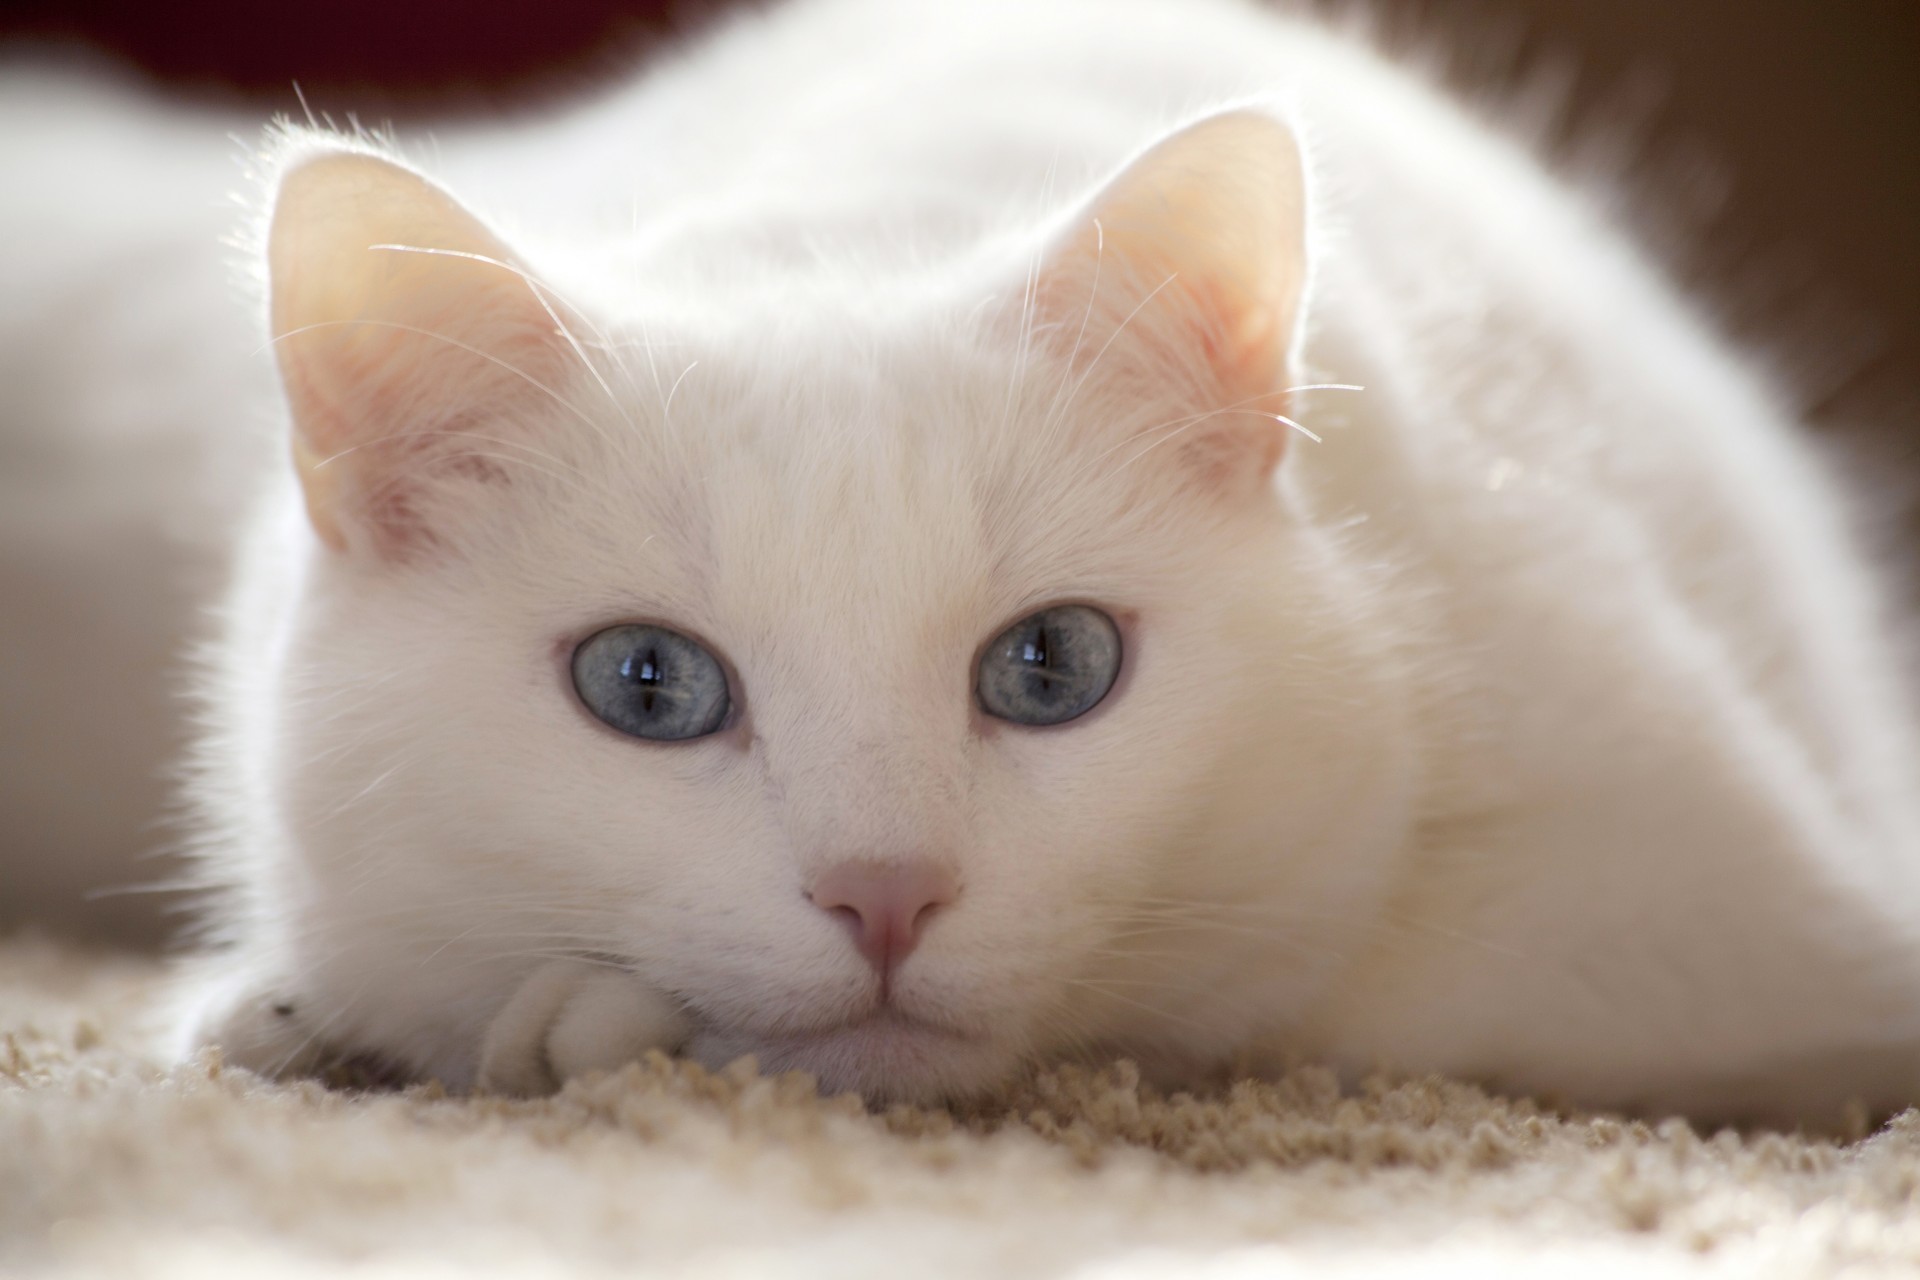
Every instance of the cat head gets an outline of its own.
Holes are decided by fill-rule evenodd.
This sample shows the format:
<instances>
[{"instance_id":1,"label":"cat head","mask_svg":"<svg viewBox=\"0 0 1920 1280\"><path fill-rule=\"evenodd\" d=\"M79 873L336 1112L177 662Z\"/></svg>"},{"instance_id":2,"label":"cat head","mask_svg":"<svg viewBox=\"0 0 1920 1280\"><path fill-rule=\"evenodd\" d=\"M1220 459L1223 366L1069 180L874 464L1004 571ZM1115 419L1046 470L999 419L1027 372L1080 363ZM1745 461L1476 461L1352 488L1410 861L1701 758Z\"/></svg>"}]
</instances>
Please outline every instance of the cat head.
<instances>
[{"instance_id":1,"label":"cat head","mask_svg":"<svg viewBox=\"0 0 1920 1280\"><path fill-rule=\"evenodd\" d=\"M576 954L629 969L687 1010L693 1055L717 1063L743 1053L881 1098L978 1093L1039 1057L1120 1051L1178 1067L1208 1062L1298 1013L1375 897L1404 818L1407 764L1391 655L1371 615L1371 589L1290 496L1290 397L1308 292L1305 176L1295 137L1272 113L1248 108L1201 119L1148 148L1070 212L911 274L868 275L857 260L800 278L693 287L694 272L595 262L582 245L514 247L439 187L395 159L316 138L289 149L267 242L273 326L307 516L305 567L273 670L275 822L291 846L311 964L350 952L386 965L353 998L433 1006L420 1024L480 1025L540 958ZM477 1036L374 1046L455 1081L471 1074Z\"/></svg>"}]
</instances>

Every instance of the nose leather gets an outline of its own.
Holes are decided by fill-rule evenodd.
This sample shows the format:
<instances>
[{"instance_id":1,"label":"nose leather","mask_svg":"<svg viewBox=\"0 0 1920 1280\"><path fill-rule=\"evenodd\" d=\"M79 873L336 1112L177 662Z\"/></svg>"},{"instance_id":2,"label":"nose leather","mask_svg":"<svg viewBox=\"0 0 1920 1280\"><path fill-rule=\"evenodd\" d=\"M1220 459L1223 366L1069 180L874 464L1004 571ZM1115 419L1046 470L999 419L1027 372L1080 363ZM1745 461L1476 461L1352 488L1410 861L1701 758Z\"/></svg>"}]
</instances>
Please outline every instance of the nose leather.
<instances>
[{"instance_id":1,"label":"nose leather","mask_svg":"<svg viewBox=\"0 0 1920 1280\"><path fill-rule=\"evenodd\" d=\"M841 919L851 931L857 949L884 978L915 949L931 916L954 901L959 889L953 873L935 863L918 860L907 862L842 862L822 872L807 890L807 897L824 911Z\"/></svg>"}]
</instances>

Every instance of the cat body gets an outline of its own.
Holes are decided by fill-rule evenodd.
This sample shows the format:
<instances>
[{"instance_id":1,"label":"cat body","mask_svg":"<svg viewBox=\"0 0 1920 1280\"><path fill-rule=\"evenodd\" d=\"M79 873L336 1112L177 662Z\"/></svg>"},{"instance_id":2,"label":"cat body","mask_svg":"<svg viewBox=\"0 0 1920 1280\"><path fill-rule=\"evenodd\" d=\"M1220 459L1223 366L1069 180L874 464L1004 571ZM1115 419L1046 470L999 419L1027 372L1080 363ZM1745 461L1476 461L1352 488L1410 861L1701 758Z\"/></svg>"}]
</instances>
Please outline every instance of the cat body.
<instances>
[{"instance_id":1,"label":"cat body","mask_svg":"<svg viewBox=\"0 0 1920 1280\"><path fill-rule=\"evenodd\" d=\"M302 129L274 141L258 258L298 464L267 466L208 678L209 727L196 770L205 866L229 887L181 1034L269 1072L355 1054L454 1085L531 1089L659 1047L718 1064L743 1054L878 1098L970 1097L1055 1057L1127 1055L1171 1085L1289 1058L1451 1073L1605 1106L1803 1119L1912 1102L1920 1076L1920 869L1913 746L1873 584L1847 540L1842 508L1777 401L1637 254L1529 157L1346 37L1237 3L923 4L812 0L737 22L622 92L561 118L448 135L420 154ZM625 737L581 708L583 642L615 624L665 627L712 653L733 699L721 728L683 743ZM1057 605L1109 617L1124 654L1109 692L1083 717L1038 728L985 713L984 664L1002 630ZM263 357L238 372L221 424L287 413Z\"/></svg>"},{"instance_id":2,"label":"cat body","mask_svg":"<svg viewBox=\"0 0 1920 1280\"><path fill-rule=\"evenodd\" d=\"M87 79L18 65L0 68L0 165L11 177L0 196L0 599L0 925L50 924L126 944L159 941L151 898L124 889L174 877L180 868L139 856L165 841L157 819L167 799L167 766L185 747L179 652L224 580L233 534L263 469L280 461L271 366L247 356L261 345L256 318L234 298L221 240L233 231L234 150L225 116L163 111Z\"/></svg>"}]
</instances>

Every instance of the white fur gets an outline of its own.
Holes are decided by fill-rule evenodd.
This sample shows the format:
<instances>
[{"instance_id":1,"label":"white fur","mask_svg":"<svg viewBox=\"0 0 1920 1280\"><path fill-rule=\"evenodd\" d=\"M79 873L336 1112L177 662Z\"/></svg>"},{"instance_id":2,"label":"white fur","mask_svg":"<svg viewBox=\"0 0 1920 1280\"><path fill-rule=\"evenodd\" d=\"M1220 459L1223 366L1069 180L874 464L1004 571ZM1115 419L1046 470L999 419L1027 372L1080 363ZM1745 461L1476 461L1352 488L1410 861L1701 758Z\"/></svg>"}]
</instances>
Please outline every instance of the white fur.
<instances>
[{"instance_id":1,"label":"white fur","mask_svg":"<svg viewBox=\"0 0 1920 1280\"><path fill-rule=\"evenodd\" d=\"M166 793L165 767L184 747L177 654L220 585L232 533L260 467L281 456L283 426L272 419L271 359L247 360L260 343L252 316L234 303L220 239L233 230L234 147L223 118L158 111L125 95L51 71L0 67L0 305L0 816L0 923L29 920L90 929L124 943L154 939L152 900L118 891L179 876L179 866L143 857L167 843L157 821Z\"/></svg>"},{"instance_id":2,"label":"white fur","mask_svg":"<svg viewBox=\"0 0 1920 1280\"><path fill-rule=\"evenodd\" d=\"M1817 1118L1851 1097L1890 1107L1920 1096L1920 867L1913 750L1871 582L1845 537L1841 507L1780 406L1630 248L1524 154L1349 40L1231 2L811 0L739 22L611 99L564 117L451 137L409 158L483 216L588 326L583 360L557 401L507 425L509 487L450 486L430 508L451 552L404 567L319 546L284 467L269 472L214 667L200 785L209 860L236 887L220 924L228 945L186 1036L268 1046L242 1058L275 1069L322 1044L468 1085L485 1043L531 1046L491 1074L518 1087L560 1062L606 1058L566 999L514 994L581 960L631 976L631 1009L680 1010L606 1042L662 1043L716 1064L742 1052L883 1098L973 1094L1040 1057L1126 1053L1171 1083L1285 1053L1466 1075L1604 1105ZM1182 484L1152 429L1184 410L1122 394L1098 365L1082 383L1005 316L1018 313L1035 254L1125 161L1186 120L1250 99L1292 119L1310 152L1312 283L1296 380L1364 386L1297 396L1292 413L1322 440L1292 439L1268 501L1212 504ZM626 619L656 619L709 641L734 669L747 728L676 748L619 739L573 705L563 666L569 642ZM1061 598L1094 601L1127 618L1123 683L1086 719L1043 732L984 722L969 694L978 647L1015 617ZM964 883L893 984L912 1029L873 1020L874 976L800 884L837 858L948 857ZM495 1019L539 1006L556 1022L546 1041ZM255 366L221 419L272 398Z\"/></svg>"}]
</instances>

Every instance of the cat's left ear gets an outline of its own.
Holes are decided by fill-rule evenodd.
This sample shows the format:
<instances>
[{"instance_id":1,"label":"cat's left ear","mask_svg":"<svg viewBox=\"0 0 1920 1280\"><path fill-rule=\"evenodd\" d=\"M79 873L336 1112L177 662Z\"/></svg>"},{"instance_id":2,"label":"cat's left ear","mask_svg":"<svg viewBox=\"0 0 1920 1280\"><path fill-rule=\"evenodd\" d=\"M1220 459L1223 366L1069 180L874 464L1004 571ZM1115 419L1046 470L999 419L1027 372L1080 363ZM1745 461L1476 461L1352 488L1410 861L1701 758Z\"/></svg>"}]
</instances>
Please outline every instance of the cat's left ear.
<instances>
[{"instance_id":1,"label":"cat's left ear","mask_svg":"<svg viewBox=\"0 0 1920 1280\"><path fill-rule=\"evenodd\" d=\"M1196 416L1181 424L1177 447L1220 478L1264 478L1281 458L1288 429L1272 415L1286 413L1293 351L1298 342L1307 276L1305 173L1292 129L1265 109L1224 111L1181 129L1136 158L1075 218L1041 267L1034 295L1035 311L1077 376L1114 380L1152 402L1176 401Z\"/></svg>"},{"instance_id":2,"label":"cat's left ear","mask_svg":"<svg viewBox=\"0 0 1920 1280\"><path fill-rule=\"evenodd\" d=\"M293 422L293 452L311 523L327 546L399 559L439 536L427 515L432 488L449 477L502 481L488 445L543 399L550 405L567 365L557 310L537 292L508 250L481 222L438 186L396 162L352 150L302 157L288 167L277 192L268 238L271 329Z\"/></svg>"}]
</instances>

